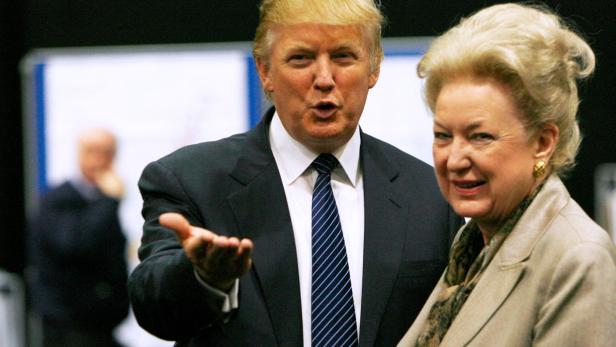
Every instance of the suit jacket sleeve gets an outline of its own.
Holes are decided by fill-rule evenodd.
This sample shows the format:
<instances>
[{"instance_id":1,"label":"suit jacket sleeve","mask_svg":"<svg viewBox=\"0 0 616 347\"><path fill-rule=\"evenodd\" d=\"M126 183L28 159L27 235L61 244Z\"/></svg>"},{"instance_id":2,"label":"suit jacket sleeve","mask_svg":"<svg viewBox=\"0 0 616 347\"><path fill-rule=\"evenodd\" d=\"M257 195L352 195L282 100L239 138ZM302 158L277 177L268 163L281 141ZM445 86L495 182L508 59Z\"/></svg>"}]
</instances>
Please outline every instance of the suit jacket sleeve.
<instances>
[{"instance_id":1,"label":"suit jacket sleeve","mask_svg":"<svg viewBox=\"0 0 616 347\"><path fill-rule=\"evenodd\" d=\"M177 340L192 336L222 318L219 308L222 304L222 299L204 288L197 280L194 274L192 265L172 230L162 227L158 222L158 217L165 212L178 212L185 216L192 225L203 226L196 209L183 188L180 181L171 170L159 162L154 162L146 167L139 182L139 186L144 200L142 213L145 221L142 242L139 252L141 262L129 277L129 292L135 315L140 325L153 334L164 339Z\"/></svg>"},{"instance_id":2,"label":"suit jacket sleeve","mask_svg":"<svg viewBox=\"0 0 616 347\"><path fill-rule=\"evenodd\" d=\"M616 340L616 331L613 325L616 320L616 313L613 309L616 305L616 269L613 256L603 245L596 243L583 243L578 246L565 252L560 259L555 260L557 264L549 285L544 306L539 310L538 322L535 326L533 346L606 346L613 345Z\"/></svg>"}]
</instances>

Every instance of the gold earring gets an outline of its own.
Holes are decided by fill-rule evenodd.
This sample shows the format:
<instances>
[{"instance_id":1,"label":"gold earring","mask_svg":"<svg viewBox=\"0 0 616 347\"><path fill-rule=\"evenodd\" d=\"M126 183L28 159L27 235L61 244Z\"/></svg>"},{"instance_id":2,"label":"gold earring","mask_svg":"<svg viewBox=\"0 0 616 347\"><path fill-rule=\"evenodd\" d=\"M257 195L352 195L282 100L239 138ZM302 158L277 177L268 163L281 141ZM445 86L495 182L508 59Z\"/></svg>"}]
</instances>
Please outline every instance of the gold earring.
<instances>
[{"instance_id":1,"label":"gold earring","mask_svg":"<svg viewBox=\"0 0 616 347\"><path fill-rule=\"evenodd\" d=\"M545 161L541 160L540 160L534 164L533 169L533 177L538 178L542 177L545 174L546 170L546 165Z\"/></svg>"}]
</instances>

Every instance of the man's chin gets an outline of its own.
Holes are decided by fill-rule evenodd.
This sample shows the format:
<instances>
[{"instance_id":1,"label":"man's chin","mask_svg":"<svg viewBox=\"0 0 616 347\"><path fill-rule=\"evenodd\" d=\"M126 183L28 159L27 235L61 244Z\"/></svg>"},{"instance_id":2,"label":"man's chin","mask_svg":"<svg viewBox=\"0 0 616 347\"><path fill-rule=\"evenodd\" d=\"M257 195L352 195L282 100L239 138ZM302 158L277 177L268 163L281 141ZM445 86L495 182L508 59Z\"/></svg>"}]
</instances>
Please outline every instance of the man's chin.
<instances>
[{"instance_id":1,"label":"man's chin","mask_svg":"<svg viewBox=\"0 0 616 347\"><path fill-rule=\"evenodd\" d=\"M320 153L330 153L334 151L343 145L349 140L345 137L338 133L330 134L332 133L319 133L317 134L311 134L311 135L308 141L305 141L304 145L308 146L311 149Z\"/></svg>"}]
</instances>

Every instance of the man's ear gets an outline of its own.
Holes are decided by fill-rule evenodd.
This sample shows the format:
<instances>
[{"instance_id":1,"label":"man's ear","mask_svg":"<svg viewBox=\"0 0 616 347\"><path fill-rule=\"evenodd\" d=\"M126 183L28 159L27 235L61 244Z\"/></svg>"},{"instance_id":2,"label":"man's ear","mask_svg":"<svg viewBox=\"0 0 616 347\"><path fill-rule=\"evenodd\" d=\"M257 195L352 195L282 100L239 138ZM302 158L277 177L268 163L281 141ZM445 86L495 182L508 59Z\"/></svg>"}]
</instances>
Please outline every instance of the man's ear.
<instances>
[{"instance_id":1,"label":"man's ear","mask_svg":"<svg viewBox=\"0 0 616 347\"><path fill-rule=\"evenodd\" d=\"M370 73L369 78L369 88L371 88L375 86L378 80L380 73L380 65L381 64L377 65L375 69Z\"/></svg>"},{"instance_id":2,"label":"man's ear","mask_svg":"<svg viewBox=\"0 0 616 347\"><path fill-rule=\"evenodd\" d=\"M550 123L543 126L543 128L537 133L536 138L536 143L535 158L544 160L548 162L554 152L554 151L559 140L559 128L554 124Z\"/></svg>"},{"instance_id":3,"label":"man's ear","mask_svg":"<svg viewBox=\"0 0 616 347\"><path fill-rule=\"evenodd\" d=\"M270 77L269 72L269 62L264 61L263 58L255 58L256 67L264 90L270 93L274 91L273 84Z\"/></svg>"}]
</instances>

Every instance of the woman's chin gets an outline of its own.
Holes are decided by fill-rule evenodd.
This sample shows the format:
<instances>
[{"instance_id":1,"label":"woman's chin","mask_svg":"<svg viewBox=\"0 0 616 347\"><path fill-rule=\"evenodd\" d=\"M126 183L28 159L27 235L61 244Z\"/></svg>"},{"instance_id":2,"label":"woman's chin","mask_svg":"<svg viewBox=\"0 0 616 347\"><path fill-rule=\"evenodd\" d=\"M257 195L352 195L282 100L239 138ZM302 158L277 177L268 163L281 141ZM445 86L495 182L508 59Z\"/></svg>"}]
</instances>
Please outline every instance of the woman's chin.
<instances>
[{"instance_id":1,"label":"woman's chin","mask_svg":"<svg viewBox=\"0 0 616 347\"><path fill-rule=\"evenodd\" d=\"M453 204L453 208L456 213L460 216L466 218L481 219L487 215L486 208L482 206L478 206L475 204L464 203L462 204Z\"/></svg>"}]
</instances>

